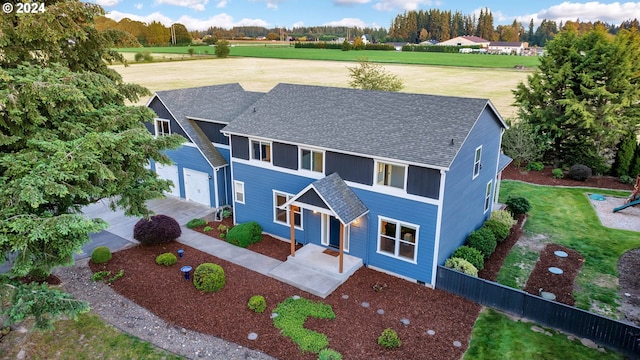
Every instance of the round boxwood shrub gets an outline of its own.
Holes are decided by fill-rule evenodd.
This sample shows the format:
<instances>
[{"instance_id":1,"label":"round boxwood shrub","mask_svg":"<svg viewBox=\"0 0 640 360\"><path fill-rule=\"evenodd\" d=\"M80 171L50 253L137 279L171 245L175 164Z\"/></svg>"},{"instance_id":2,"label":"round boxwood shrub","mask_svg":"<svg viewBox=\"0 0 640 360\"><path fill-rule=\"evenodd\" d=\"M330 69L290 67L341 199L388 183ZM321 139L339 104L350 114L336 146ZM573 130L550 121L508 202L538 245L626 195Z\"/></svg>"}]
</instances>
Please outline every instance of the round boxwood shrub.
<instances>
[{"instance_id":1,"label":"round boxwood shrub","mask_svg":"<svg viewBox=\"0 0 640 360\"><path fill-rule=\"evenodd\" d=\"M148 219L142 219L138 221L134 227L134 238L144 245L163 244L169 243L181 236L181 230L180 226L176 220L166 215L156 215L151 217Z\"/></svg>"},{"instance_id":2,"label":"round boxwood shrub","mask_svg":"<svg viewBox=\"0 0 640 360\"><path fill-rule=\"evenodd\" d=\"M226 283L226 277L223 268L219 265L211 263L202 263L194 270L193 278L194 286L199 290L206 292L216 292L222 289Z\"/></svg>"},{"instance_id":3,"label":"round boxwood shrub","mask_svg":"<svg viewBox=\"0 0 640 360\"><path fill-rule=\"evenodd\" d=\"M585 181L591 177L592 175L592 169L589 167L585 165L580 164L576 164L572 166L571 166L568 173L568 176L572 179L580 181Z\"/></svg>"},{"instance_id":4,"label":"round boxwood shrub","mask_svg":"<svg viewBox=\"0 0 640 360\"><path fill-rule=\"evenodd\" d=\"M226 235L226 241L234 245L239 246L245 248L254 243L256 243L262 240L262 229L260 225L256 222L249 222L245 223L239 224L229 230Z\"/></svg>"},{"instance_id":5,"label":"round boxwood shrub","mask_svg":"<svg viewBox=\"0 0 640 360\"><path fill-rule=\"evenodd\" d=\"M482 270L484 267L484 258L482 253L478 250L467 245L463 245L456 249L451 256L453 258L460 258L465 260L472 264L477 270Z\"/></svg>"},{"instance_id":6,"label":"round boxwood shrub","mask_svg":"<svg viewBox=\"0 0 640 360\"><path fill-rule=\"evenodd\" d=\"M533 161L533 162L528 163L526 169L532 171L542 171L544 168L544 166L542 162Z\"/></svg>"},{"instance_id":7,"label":"round boxwood shrub","mask_svg":"<svg viewBox=\"0 0 640 360\"><path fill-rule=\"evenodd\" d=\"M514 219L518 219L521 215L525 214L529 211L531 207L530 202L526 198L522 197L509 197L506 202L505 202L508 208Z\"/></svg>"},{"instance_id":8,"label":"round boxwood shrub","mask_svg":"<svg viewBox=\"0 0 640 360\"><path fill-rule=\"evenodd\" d=\"M342 354L335 350L329 348L325 348L318 353L318 360L342 360Z\"/></svg>"},{"instance_id":9,"label":"round boxwood shrub","mask_svg":"<svg viewBox=\"0 0 640 360\"><path fill-rule=\"evenodd\" d=\"M107 246L98 246L92 251L91 256L91 261L96 264L100 264L105 263L111 259L112 258L112 254L110 250Z\"/></svg>"},{"instance_id":10,"label":"round boxwood shrub","mask_svg":"<svg viewBox=\"0 0 640 360\"><path fill-rule=\"evenodd\" d=\"M198 227L203 226L207 224L207 221L203 219L199 218L195 218L191 220L186 224L187 228L192 229Z\"/></svg>"},{"instance_id":11,"label":"round boxwood shrub","mask_svg":"<svg viewBox=\"0 0 640 360\"><path fill-rule=\"evenodd\" d=\"M510 228L514 226L517 222L513 217L509 211L505 210L498 210L492 212L490 218L492 220L498 221L504 224Z\"/></svg>"},{"instance_id":12,"label":"round boxwood shrub","mask_svg":"<svg viewBox=\"0 0 640 360\"><path fill-rule=\"evenodd\" d=\"M169 266L173 265L177 263L177 256L172 253L164 253L157 256L155 262L159 265Z\"/></svg>"},{"instance_id":13,"label":"round boxwood shrub","mask_svg":"<svg viewBox=\"0 0 640 360\"><path fill-rule=\"evenodd\" d=\"M267 305L264 296L260 295L254 295L249 299L248 304L248 308L257 313L263 313L265 310Z\"/></svg>"},{"instance_id":14,"label":"round boxwood shrub","mask_svg":"<svg viewBox=\"0 0 640 360\"><path fill-rule=\"evenodd\" d=\"M510 232L510 227L499 221L494 219L490 219L484 222L483 227L485 227L492 231L495 237L497 242L501 242L505 240L508 236Z\"/></svg>"},{"instance_id":15,"label":"round boxwood shrub","mask_svg":"<svg viewBox=\"0 0 640 360\"><path fill-rule=\"evenodd\" d=\"M401 341L396 331L391 328L385 328L377 340L378 344L388 349L392 349L397 348L401 345Z\"/></svg>"},{"instance_id":16,"label":"round boxwood shrub","mask_svg":"<svg viewBox=\"0 0 640 360\"><path fill-rule=\"evenodd\" d=\"M492 231L487 228L481 227L480 229L473 231L468 235L466 244L480 251L485 259L491 255L495 249L497 244L495 237Z\"/></svg>"},{"instance_id":17,"label":"round boxwood shrub","mask_svg":"<svg viewBox=\"0 0 640 360\"><path fill-rule=\"evenodd\" d=\"M445 267L453 269L464 273L471 276L477 277L478 271L473 264L461 258L452 257L445 261Z\"/></svg>"}]
</instances>

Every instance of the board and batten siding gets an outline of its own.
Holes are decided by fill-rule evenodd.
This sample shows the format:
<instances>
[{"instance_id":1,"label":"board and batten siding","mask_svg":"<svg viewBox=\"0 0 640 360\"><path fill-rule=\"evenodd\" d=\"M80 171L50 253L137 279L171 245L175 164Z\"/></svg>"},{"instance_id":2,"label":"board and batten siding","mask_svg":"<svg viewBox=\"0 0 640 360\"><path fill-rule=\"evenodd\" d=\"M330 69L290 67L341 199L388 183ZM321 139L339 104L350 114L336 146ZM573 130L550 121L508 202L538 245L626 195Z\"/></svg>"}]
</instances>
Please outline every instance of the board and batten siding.
<instances>
[{"instance_id":1,"label":"board and batten siding","mask_svg":"<svg viewBox=\"0 0 640 360\"><path fill-rule=\"evenodd\" d=\"M295 145L281 143L277 142L272 142L273 165L276 166L281 167L293 170L298 170L298 147Z\"/></svg>"},{"instance_id":2,"label":"board and batten siding","mask_svg":"<svg viewBox=\"0 0 640 360\"><path fill-rule=\"evenodd\" d=\"M210 175L211 179L209 182L210 198L210 202L211 206L215 206L215 192L213 178L213 169L196 147L184 145L175 150L166 150L165 152L169 158L173 161L174 165L178 167L178 175L180 184L176 184L180 189L180 197L184 199L186 196L184 186L184 169L186 168L206 173ZM153 166L155 170L155 163Z\"/></svg>"},{"instance_id":3,"label":"board and batten siding","mask_svg":"<svg viewBox=\"0 0 640 360\"><path fill-rule=\"evenodd\" d=\"M232 156L240 159L249 160L250 156L249 147L249 139L246 137L235 135L231 135L231 144Z\"/></svg>"},{"instance_id":4,"label":"board and batten siding","mask_svg":"<svg viewBox=\"0 0 640 360\"><path fill-rule=\"evenodd\" d=\"M171 114L157 97L154 97L150 103L148 107L152 109L156 113L158 118L170 120L170 129L172 134L178 134L184 137L188 141L190 141L189 137L186 134L178 124ZM150 122L144 124L150 132L155 135L155 125L154 121Z\"/></svg>"},{"instance_id":5,"label":"board and batten siding","mask_svg":"<svg viewBox=\"0 0 640 360\"><path fill-rule=\"evenodd\" d=\"M497 115L487 106L472 129L446 175L443 204L442 223L438 257L438 264L442 265L445 261L456 248L464 244L469 233L479 228L490 215L492 203L485 214L484 209L485 195L488 182L492 181L491 200L495 189L495 180L500 147L502 126ZM481 168L478 176L474 180L473 175L475 150L482 145Z\"/></svg>"},{"instance_id":6,"label":"board and batten siding","mask_svg":"<svg viewBox=\"0 0 640 360\"><path fill-rule=\"evenodd\" d=\"M325 174L329 175L335 172L345 181L350 181L366 185L372 185L373 181L374 167L374 159L352 155L339 153L330 151L325 151Z\"/></svg>"},{"instance_id":7,"label":"board and batten siding","mask_svg":"<svg viewBox=\"0 0 640 360\"><path fill-rule=\"evenodd\" d=\"M426 197L437 200L439 196L441 176L440 175L440 170L410 165L408 168L407 193L420 196Z\"/></svg>"},{"instance_id":8,"label":"board and batten siding","mask_svg":"<svg viewBox=\"0 0 640 360\"><path fill-rule=\"evenodd\" d=\"M194 120L195 122L201 129L212 143L217 144L228 145L229 143L228 137L223 134L219 131L227 125L227 124L218 123L198 120Z\"/></svg>"}]
</instances>

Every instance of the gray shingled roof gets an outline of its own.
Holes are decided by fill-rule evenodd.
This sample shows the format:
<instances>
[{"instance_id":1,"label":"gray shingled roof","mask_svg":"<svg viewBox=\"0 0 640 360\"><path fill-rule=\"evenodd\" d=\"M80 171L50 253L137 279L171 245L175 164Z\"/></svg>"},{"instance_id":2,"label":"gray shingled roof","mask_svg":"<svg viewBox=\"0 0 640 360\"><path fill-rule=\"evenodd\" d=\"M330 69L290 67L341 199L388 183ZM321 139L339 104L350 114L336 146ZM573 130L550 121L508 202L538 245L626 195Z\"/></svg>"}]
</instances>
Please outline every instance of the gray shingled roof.
<instances>
[{"instance_id":1,"label":"gray shingled roof","mask_svg":"<svg viewBox=\"0 0 640 360\"><path fill-rule=\"evenodd\" d=\"M163 91L155 92L157 96L173 115L178 123L193 142L200 150L211 165L216 168L227 165L226 161L200 128L195 121L189 118L206 119L226 123L230 122L264 94L255 92L247 92L238 83L220 85Z\"/></svg>"},{"instance_id":2,"label":"gray shingled roof","mask_svg":"<svg viewBox=\"0 0 640 360\"><path fill-rule=\"evenodd\" d=\"M513 159L506 155L502 153L500 153L499 157L498 172L500 172L504 170L513 160Z\"/></svg>"},{"instance_id":3,"label":"gray shingled roof","mask_svg":"<svg viewBox=\"0 0 640 360\"><path fill-rule=\"evenodd\" d=\"M315 191L329 208L344 225L348 224L367 213L368 209L364 204L337 173L333 173L325 177L314 182L308 187L304 189L298 194L292 198L282 206L288 206L289 203L297 201L303 195L309 191Z\"/></svg>"},{"instance_id":4,"label":"gray shingled roof","mask_svg":"<svg viewBox=\"0 0 640 360\"><path fill-rule=\"evenodd\" d=\"M222 130L227 133L263 138L284 142L314 146L382 158L393 159L431 166L448 168L477 120L487 106L492 107L488 99L481 99L361 90L303 85L279 84Z\"/></svg>"}]
</instances>

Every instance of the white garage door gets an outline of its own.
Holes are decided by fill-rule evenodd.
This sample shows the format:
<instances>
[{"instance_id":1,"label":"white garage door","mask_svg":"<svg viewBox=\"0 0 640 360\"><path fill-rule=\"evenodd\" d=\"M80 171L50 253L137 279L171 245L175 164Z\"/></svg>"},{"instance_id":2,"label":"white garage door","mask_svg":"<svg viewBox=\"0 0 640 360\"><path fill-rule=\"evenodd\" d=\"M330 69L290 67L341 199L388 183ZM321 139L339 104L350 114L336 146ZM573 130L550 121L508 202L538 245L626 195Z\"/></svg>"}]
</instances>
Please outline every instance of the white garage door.
<instances>
[{"instance_id":1,"label":"white garage door","mask_svg":"<svg viewBox=\"0 0 640 360\"><path fill-rule=\"evenodd\" d=\"M209 184L209 174L202 172L186 168L184 168L185 188L185 195L186 199L211 207Z\"/></svg>"},{"instance_id":2,"label":"white garage door","mask_svg":"<svg viewBox=\"0 0 640 360\"><path fill-rule=\"evenodd\" d=\"M179 179L178 172L178 167L174 165L163 165L156 162L156 172L161 179L169 180L173 182L173 186L171 186L170 191L165 194L180 197Z\"/></svg>"}]
</instances>

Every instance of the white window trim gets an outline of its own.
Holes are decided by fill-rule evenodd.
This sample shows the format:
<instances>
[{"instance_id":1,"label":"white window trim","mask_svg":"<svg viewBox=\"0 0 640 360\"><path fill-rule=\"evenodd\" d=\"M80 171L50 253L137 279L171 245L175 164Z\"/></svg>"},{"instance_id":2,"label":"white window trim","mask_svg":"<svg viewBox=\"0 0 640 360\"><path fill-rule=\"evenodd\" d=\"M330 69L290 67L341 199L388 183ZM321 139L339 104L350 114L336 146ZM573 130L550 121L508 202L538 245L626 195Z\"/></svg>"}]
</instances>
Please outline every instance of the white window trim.
<instances>
[{"instance_id":1,"label":"white window trim","mask_svg":"<svg viewBox=\"0 0 640 360\"><path fill-rule=\"evenodd\" d=\"M171 130L171 124L170 120L166 119L159 118L155 118L154 121L154 125L155 135L156 137L161 136L166 136L171 135L172 131ZM160 122L166 122L168 125L168 133L166 134L160 132L161 127L160 126Z\"/></svg>"},{"instance_id":2,"label":"white window trim","mask_svg":"<svg viewBox=\"0 0 640 360\"><path fill-rule=\"evenodd\" d=\"M245 189L244 182L240 181L234 180L234 200L236 203L245 204L246 198L246 194ZM242 195L242 201L238 201L238 194L241 193ZM241 191L238 190L239 186L243 190Z\"/></svg>"},{"instance_id":3,"label":"white window trim","mask_svg":"<svg viewBox=\"0 0 640 360\"><path fill-rule=\"evenodd\" d=\"M281 222L277 218L276 210L277 206L277 195L285 196L287 201L295 195L280 191L273 190L273 200L272 204L273 208L273 222L277 224L289 227L290 225L290 209L288 206L285 211L286 211L286 223ZM295 225L294 228L299 230L303 230L303 223L304 209L300 207L300 226Z\"/></svg>"},{"instance_id":4,"label":"white window trim","mask_svg":"<svg viewBox=\"0 0 640 360\"><path fill-rule=\"evenodd\" d=\"M417 260L419 240L419 230L420 226L415 224L381 216L378 216L378 223L376 252L379 254L410 263L417 264ZM383 221L388 222L395 222L398 230L403 226L414 228L416 232L416 236L414 244L414 259L408 259L408 258L386 252L380 250L380 237L382 234L381 230ZM399 248L399 243L404 240L396 238L396 249L394 249L394 254Z\"/></svg>"},{"instance_id":5,"label":"white window trim","mask_svg":"<svg viewBox=\"0 0 640 360\"><path fill-rule=\"evenodd\" d=\"M328 233L329 235L329 226L330 222L329 220L329 216L333 216L328 214L321 214L321 245L329 247L330 243ZM344 232L343 237L343 251L347 253L349 252L350 240L351 225L349 224L343 227Z\"/></svg>"},{"instance_id":6,"label":"white window trim","mask_svg":"<svg viewBox=\"0 0 640 360\"><path fill-rule=\"evenodd\" d=\"M480 173L482 165L481 163L482 159L482 144L475 149L474 154L473 172L473 176L472 179L474 179L478 177ZM480 156L476 161L476 155L479 149L480 151ZM476 163L477 165L477 169L478 169L476 174Z\"/></svg>"},{"instance_id":7,"label":"white window trim","mask_svg":"<svg viewBox=\"0 0 640 360\"><path fill-rule=\"evenodd\" d=\"M397 192L406 193L408 176L408 165L386 161L379 160L375 160L374 164L373 179L373 186L376 187L386 189ZM400 166L404 168L403 188L399 188L389 185L382 185L378 184L377 180L378 170L378 164L385 164L395 166Z\"/></svg>"},{"instance_id":8,"label":"white window trim","mask_svg":"<svg viewBox=\"0 0 640 360\"><path fill-rule=\"evenodd\" d=\"M324 150L319 150L307 147L299 147L299 160L298 169L305 172L317 174L324 174L326 158ZM322 155L322 168L320 172L312 170L313 169L304 169L302 166L302 154L303 150L306 150L311 152L311 168L313 168L313 153L321 153Z\"/></svg>"},{"instance_id":9,"label":"white window trim","mask_svg":"<svg viewBox=\"0 0 640 360\"><path fill-rule=\"evenodd\" d=\"M487 184L485 192L484 207L484 213L486 213L491 207L491 195L492 185L492 181L489 181Z\"/></svg>"},{"instance_id":10,"label":"white window trim","mask_svg":"<svg viewBox=\"0 0 640 360\"><path fill-rule=\"evenodd\" d=\"M273 145L271 141L256 139L249 139L249 146L250 160L255 161L260 161L258 162L264 163L273 164ZM254 158L253 145L254 142L259 142L262 148L262 144L268 144L269 146L269 162L261 159ZM262 152L261 150L261 155L263 155Z\"/></svg>"}]
</instances>

